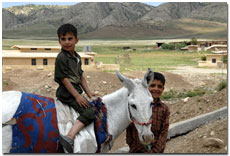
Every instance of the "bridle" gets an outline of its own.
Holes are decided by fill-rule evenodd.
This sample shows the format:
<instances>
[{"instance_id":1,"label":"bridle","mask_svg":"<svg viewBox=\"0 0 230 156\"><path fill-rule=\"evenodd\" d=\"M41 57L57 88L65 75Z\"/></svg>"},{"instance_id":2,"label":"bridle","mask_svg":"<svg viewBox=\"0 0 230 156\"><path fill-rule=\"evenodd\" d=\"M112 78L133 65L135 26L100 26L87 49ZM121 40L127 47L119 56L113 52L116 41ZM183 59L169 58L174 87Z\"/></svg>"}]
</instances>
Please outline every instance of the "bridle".
<instances>
[{"instance_id":1,"label":"bridle","mask_svg":"<svg viewBox=\"0 0 230 156\"><path fill-rule=\"evenodd\" d=\"M147 125L152 124L152 120L153 121L151 116L150 120L146 123L142 123L137 121L132 115L130 109L130 104L128 104L128 110L130 121L137 124L141 126L149 126ZM152 104L153 106L153 103Z\"/></svg>"}]
</instances>

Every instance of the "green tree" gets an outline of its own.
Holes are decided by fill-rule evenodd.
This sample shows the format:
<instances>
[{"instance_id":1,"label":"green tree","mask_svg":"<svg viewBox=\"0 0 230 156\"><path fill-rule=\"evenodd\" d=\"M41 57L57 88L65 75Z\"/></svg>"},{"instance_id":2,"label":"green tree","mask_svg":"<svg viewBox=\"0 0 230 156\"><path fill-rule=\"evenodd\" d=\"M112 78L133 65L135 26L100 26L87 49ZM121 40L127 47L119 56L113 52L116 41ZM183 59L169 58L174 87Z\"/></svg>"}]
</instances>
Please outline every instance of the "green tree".
<instances>
[{"instance_id":1,"label":"green tree","mask_svg":"<svg viewBox=\"0 0 230 156\"><path fill-rule=\"evenodd\" d=\"M193 37L191 40L191 44L193 45L197 45L197 39Z\"/></svg>"},{"instance_id":2,"label":"green tree","mask_svg":"<svg viewBox=\"0 0 230 156\"><path fill-rule=\"evenodd\" d=\"M227 64L227 55L224 55L222 58L222 62L225 64Z\"/></svg>"}]
</instances>

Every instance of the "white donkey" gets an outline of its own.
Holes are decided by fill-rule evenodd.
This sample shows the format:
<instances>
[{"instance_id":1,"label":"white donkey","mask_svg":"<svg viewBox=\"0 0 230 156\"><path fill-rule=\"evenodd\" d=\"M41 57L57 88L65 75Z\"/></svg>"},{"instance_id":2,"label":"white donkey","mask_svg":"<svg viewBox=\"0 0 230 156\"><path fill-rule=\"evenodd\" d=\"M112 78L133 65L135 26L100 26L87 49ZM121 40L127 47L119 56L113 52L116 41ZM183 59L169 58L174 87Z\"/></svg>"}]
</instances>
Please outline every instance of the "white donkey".
<instances>
[{"instance_id":1,"label":"white donkey","mask_svg":"<svg viewBox=\"0 0 230 156\"><path fill-rule=\"evenodd\" d=\"M115 138L119 136L128 126L133 121L137 129L139 135L139 139L144 145L148 145L154 137L153 133L151 131L151 127L152 105L153 99L148 89L148 86L151 82L154 76L152 71L149 68L142 80L136 79L130 79L116 71L117 76L123 85L124 87L110 94L103 96L102 101L105 105L107 109L107 115L108 133L113 136L111 142L102 144L101 148L101 152L108 152L114 142ZM10 120L14 115L20 102L21 96L21 92L17 91L7 91L2 93L2 122L3 124ZM84 131L93 131L93 124L91 124L83 129L76 137L74 141L74 153L90 153L96 152L97 144L94 148L95 141L84 142L84 140L87 140L85 134L84 136ZM8 153L11 147L12 139L12 130L11 125L3 126L2 132L3 140L2 145L2 149L3 153ZM58 128L60 133L66 136L72 124L67 128L61 128L59 124ZM60 107L65 105L61 105L57 106L57 101L56 99L57 118L60 123L62 122L63 115L58 117L58 113L61 113ZM80 146L91 146L89 147L79 149ZM74 112L72 108L68 108L73 112ZM75 120L76 116L75 117L72 122ZM78 141L75 140L78 138Z\"/></svg>"}]
</instances>

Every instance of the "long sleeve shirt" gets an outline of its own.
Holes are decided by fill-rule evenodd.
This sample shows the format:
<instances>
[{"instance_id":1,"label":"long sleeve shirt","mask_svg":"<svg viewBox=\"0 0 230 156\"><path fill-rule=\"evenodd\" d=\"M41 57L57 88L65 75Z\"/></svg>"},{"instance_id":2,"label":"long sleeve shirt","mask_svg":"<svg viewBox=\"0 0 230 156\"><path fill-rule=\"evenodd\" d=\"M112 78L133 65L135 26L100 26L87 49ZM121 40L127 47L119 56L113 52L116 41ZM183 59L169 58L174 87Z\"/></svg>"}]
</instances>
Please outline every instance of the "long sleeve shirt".
<instances>
[{"instance_id":1,"label":"long sleeve shirt","mask_svg":"<svg viewBox=\"0 0 230 156\"><path fill-rule=\"evenodd\" d=\"M75 52L74 53L75 57L69 54L69 52L63 49L62 50L58 55L55 62L55 66L54 79L59 85L59 86L56 92L56 97L61 101L64 103L71 103L76 100L75 99L62 82L61 79L66 78L68 78L71 83L80 95L83 91L80 85L81 81L82 74L83 74L81 58L79 54Z\"/></svg>"},{"instance_id":2,"label":"long sleeve shirt","mask_svg":"<svg viewBox=\"0 0 230 156\"><path fill-rule=\"evenodd\" d=\"M170 111L167 105L166 105L159 100L156 104L155 102L154 105L152 109L152 121L153 119L151 130L152 131L154 135L154 139L152 141L151 145L151 149L149 152L147 149L139 140L138 133L134 124L132 123L130 124L126 130L126 141L130 148L130 153L163 153L165 146L167 138L169 125L169 121Z\"/></svg>"}]
</instances>

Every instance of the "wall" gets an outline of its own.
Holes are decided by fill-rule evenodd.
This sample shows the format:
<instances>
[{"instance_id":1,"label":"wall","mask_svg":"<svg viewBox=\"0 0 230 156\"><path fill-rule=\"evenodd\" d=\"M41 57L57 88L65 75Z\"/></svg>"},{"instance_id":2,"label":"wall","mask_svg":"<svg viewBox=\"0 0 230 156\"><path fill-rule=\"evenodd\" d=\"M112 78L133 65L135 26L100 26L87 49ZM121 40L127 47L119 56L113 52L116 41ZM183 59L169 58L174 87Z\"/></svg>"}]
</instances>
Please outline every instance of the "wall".
<instances>
[{"instance_id":1,"label":"wall","mask_svg":"<svg viewBox=\"0 0 230 156\"><path fill-rule=\"evenodd\" d=\"M28 57L16 57L15 55L11 56L12 55L9 56L7 55L2 58L2 68L3 72L10 70L23 68L27 69L44 70L54 71L56 57L51 56L45 57L44 55L42 55L37 58L35 57L34 58L32 57L37 55L33 54L30 52L32 55ZM107 70L109 71L120 70L120 65L118 64L103 64L101 61L100 63L96 65L95 62L95 54L91 54L92 57L86 56L86 58L84 58L84 56L81 58L83 71L84 70ZM15 52L20 53L20 51L18 50L13 50L15 51L9 50L11 51L5 51L5 53ZM48 60L48 65L43 65L43 59L46 59ZM36 60L36 65L32 65L32 59L37 59ZM85 65L85 59L88 59L88 65ZM34 53L35 53L38 51L34 50ZM44 53L44 48L42 50ZM43 57L44 56L44 58L41 58L39 57Z\"/></svg>"},{"instance_id":2,"label":"wall","mask_svg":"<svg viewBox=\"0 0 230 156\"><path fill-rule=\"evenodd\" d=\"M32 58L4 58L2 63L4 64L2 65L27 65L31 66L32 64ZM54 65L55 63L55 59L57 58L33 58L36 59L36 65L43 65L43 59L47 59L48 61L48 65Z\"/></svg>"},{"instance_id":3,"label":"wall","mask_svg":"<svg viewBox=\"0 0 230 156\"><path fill-rule=\"evenodd\" d=\"M3 65L2 68L3 72L6 72L8 70L24 68L25 69L46 70L50 71L54 71L55 65L55 59L57 58L47 58L48 60L48 65L43 65L43 58L36 58L36 65L34 66L32 66L32 59L30 58L4 58L2 61ZM109 71L120 70L120 65L118 64L104 64L101 62L97 65L96 66L93 60L92 62L90 57L89 61L89 65L84 65L84 59L82 59L82 69L85 70L90 71L97 70L105 70Z\"/></svg>"},{"instance_id":4,"label":"wall","mask_svg":"<svg viewBox=\"0 0 230 156\"><path fill-rule=\"evenodd\" d=\"M200 67L208 66L213 67L218 67L218 64L222 63L222 57L225 55L206 55L206 61L200 61L198 62ZM212 59L216 59L216 63L212 63ZM223 68L225 68L228 66L225 64L223 64Z\"/></svg>"},{"instance_id":5,"label":"wall","mask_svg":"<svg viewBox=\"0 0 230 156\"><path fill-rule=\"evenodd\" d=\"M227 51L227 47L213 47L209 49L207 50L209 51Z\"/></svg>"},{"instance_id":6,"label":"wall","mask_svg":"<svg viewBox=\"0 0 230 156\"><path fill-rule=\"evenodd\" d=\"M85 65L85 59L88 59L88 65L94 65L95 64L94 59L95 58L81 58L82 64L83 65Z\"/></svg>"},{"instance_id":7,"label":"wall","mask_svg":"<svg viewBox=\"0 0 230 156\"><path fill-rule=\"evenodd\" d=\"M222 61L222 59L223 55L207 55L206 57L206 61L212 63L212 59L216 59L216 62L221 61Z\"/></svg>"},{"instance_id":8,"label":"wall","mask_svg":"<svg viewBox=\"0 0 230 156\"><path fill-rule=\"evenodd\" d=\"M194 52L198 51L198 47L188 47L188 51L190 52Z\"/></svg>"},{"instance_id":9,"label":"wall","mask_svg":"<svg viewBox=\"0 0 230 156\"><path fill-rule=\"evenodd\" d=\"M26 69L30 69L47 70L54 70L55 60L55 58L47 58L48 62L48 65L43 65L43 58L36 58L36 65L34 66L32 66L32 58L4 58L2 61L3 64L2 69L4 71L15 69L25 68Z\"/></svg>"}]
</instances>

